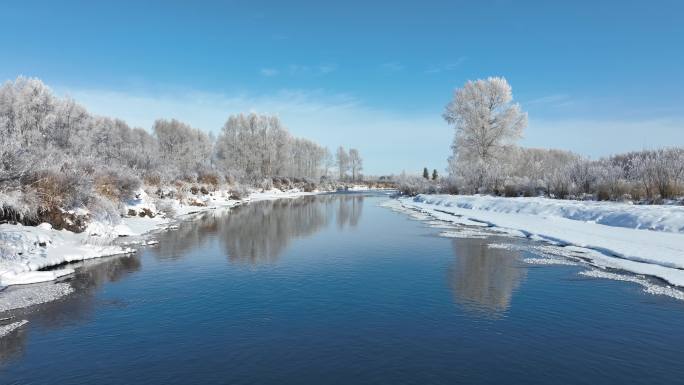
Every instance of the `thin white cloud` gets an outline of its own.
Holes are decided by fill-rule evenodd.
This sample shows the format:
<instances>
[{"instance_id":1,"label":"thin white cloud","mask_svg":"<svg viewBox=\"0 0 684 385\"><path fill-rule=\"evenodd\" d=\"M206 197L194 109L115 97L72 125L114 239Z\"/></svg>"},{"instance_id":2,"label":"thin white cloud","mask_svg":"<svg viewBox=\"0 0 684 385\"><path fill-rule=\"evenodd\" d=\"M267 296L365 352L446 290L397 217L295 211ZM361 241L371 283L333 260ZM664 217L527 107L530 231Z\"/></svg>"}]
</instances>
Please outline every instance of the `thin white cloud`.
<instances>
[{"instance_id":1,"label":"thin white cloud","mask_svg":"<svg viewBox=\"0 0 684 385\"><path fill-rule=\"evenodd\" d=\"M280 71L274 68L262 68L260 72L262 76L271 77L278 75L280 72Z\"/></svg>"},{"instance_id":2,"label":"thin white cloud","mask_svg":"<svg viewBox=\"0 0 684 385\"><path fill-rule=\"evenodd\" d=\"M322 74L327 74L333 72L337 70L337 65L333 64L326 64L318 66L318 71Z\"/></svg>"},{"instance_id":3,"label":"thin white cloud","mask_svg":"<svg viewBox=\"0 0 684 385\"><path fill-rule=\"evenodd\" d=\"M568 105L572 103L572 101L568 95L564 94L551 94L553 95L548 95L536 98L527 101L523 101L524 105L548 105L559 106Z\"/></svg>"},{"instance_id":4,"label":"thin white cloud","mask_svg":"<svg viewBox=\"0 0 684 385\"><path fill-rule=\"evenodd\" d=\"M288 67L288 71L291 76L320 76L329 74L337 70L337 65L333 63L328 63L326 64L317 65L313 66L307 65L292 64Z\"/></svg>"},{"instance_id":5,"label":"thin white cloud","mask_svg":"<svg viewBox=\"0 0 684 385\"><path fill-rule=\"evenodd\" d=\"M459 57L456 61L447 63L437 64L430 65L425 71L425 73L430 74L435 74L444 72L453 71L459 68L465 61L467 57Z\"/></svg>"},{"instance_id":6,"label":"thin white cloud","mask_svg":"<svg viewBox=\"0 0 684 385\"><path fill-rule=\"evenodd\" d=\"M267 77L271 77L283 74L293 77L302 76L321 76L329 74L336 71L338 67L333 63L325 63L327 64L313 65L314 66L308 65L292 64L284 68L267 67L260 70L260 75Z\"/></svg>"},{"instance_id":7,"label":"thin white cloud","mask_svg":"<svg viewBox=\"0 0 684 385\"><path fill-rule=\"evenodd\" d=\"M379 66L384 70L390 72L397 72L402 71L406 68L405 67L402 63L398 62L385 62L387 63L383 63Z\"/></svg>"}]
</instances>

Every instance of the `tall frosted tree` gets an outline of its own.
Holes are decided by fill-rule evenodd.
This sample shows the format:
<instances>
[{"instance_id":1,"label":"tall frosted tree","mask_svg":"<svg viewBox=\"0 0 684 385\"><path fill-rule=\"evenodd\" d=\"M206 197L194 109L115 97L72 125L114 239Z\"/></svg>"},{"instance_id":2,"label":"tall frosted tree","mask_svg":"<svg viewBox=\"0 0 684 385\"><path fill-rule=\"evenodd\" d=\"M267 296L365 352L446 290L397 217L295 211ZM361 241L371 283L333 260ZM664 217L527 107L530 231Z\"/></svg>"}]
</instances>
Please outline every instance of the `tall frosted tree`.
<instances>
[{"instance_id":1,"label":"tall frosted tree","mask_svg":"<svg viewBox=\"0 0 684 385\"><path fill-rule=\"evenodd\" d=\"M352 178L355 182L360 176L360 173L363 168L362 159L358 150L356 149L349 149L349 166L351 170L352 174Z\"/></svg>"},{"instance_id":2,"label":"tall frosted tree","mask_svg":"<svg viewBox=\"0 0 684 385\"><path fill-rule=\"evenodd\" d=\"M479 189L483 187L488 177L487 173L489 169L493 168L508 145L512 144L521 137L524 129L527 125L527 114L523 112L518 104L513 102L512 89L504 77L490 77L484 80L468 81L463 88L457 89L451 102L446 106L443 117L447 122L455 127L455 135L452 146L453 154L450 158L450 173L454 176L468 177L475 184L474 189Z\"/></svg>"},{"instance_id":3,"label":"tall frosted tree","mask_svg":"<svg viewBox=\"0 0 684 385\"><path fill-rule=\"evenodd\" d=\"M340 180L344 179L349 168L349 156L344 147L340 146L336 152L336 163L338 168L339 176Z\"/></svg>"},{"instance_id":4,"label":"tall frosted tree","mask_svg":"<svg viewBox=\"0 0 684 385\"><path fill-rule=\"evenodd\" d=\"M326 147L324 150L323 165L324 163L323 170L323 174L327 179L329 176L330 170L334 167L335 163L335 161L332 154L328 148Z\"/></svg>"}]
</instances>

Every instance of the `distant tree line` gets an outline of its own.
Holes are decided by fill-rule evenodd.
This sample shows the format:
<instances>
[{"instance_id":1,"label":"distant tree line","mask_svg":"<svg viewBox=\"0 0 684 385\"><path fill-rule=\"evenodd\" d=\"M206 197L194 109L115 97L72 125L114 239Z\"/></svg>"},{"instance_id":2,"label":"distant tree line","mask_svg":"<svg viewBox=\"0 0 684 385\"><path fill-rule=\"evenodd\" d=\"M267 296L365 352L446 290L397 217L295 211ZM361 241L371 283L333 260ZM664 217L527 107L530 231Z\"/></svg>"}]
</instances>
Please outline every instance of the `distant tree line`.
<instances>
[{"instance_id":1,"label":"distant tree line","mask_svg":"<svg viewBox=\"0 0 684 385\"><path fill-rule=\"evenodd\" d=\"M252 113L229 116L218 137L174 119L158 119L150 130L130 126L121 120L93 115L72 99L57 97L39 79L20 77L13 81L7 82L0 87L0 220L14 218L26 223L42 221L50 212L86 208L108 215L118 215L116 208L119 202L130 198L142 186L173 186L196 183L217 187L222 184L235 186L239 184L268 185L276 178L280 181L300 180L312 184L318 183L322 177L328 178L334 161L328 149L312 141L292 136L277 117ZM340 176L345 177L350 170L354 179L359 178L362 164L358 150L350 150L340 166Z\"/></svg>"},{"instance_id":2,"label":"distant tree line","mask_svg":"<svg viewBox=\"0 0 684 385\"><path fill-rule=\"evenodd\" d=\"M351 149L347 152L341 145L337 150L336 155L336 163L338 171L339 180L345 180L358 181L362 178L361 172L363 169L363 163L359 151L356 149ZM351 175L347 174L351 171Z\"/></svg>"},{"instance_id":3,"label":"distant tree line","mask_svg":"<svg viewBox=\"0 0 684 385\"><path fill-rule=\"evenodd\" d=\"M684 148L667 148L629 152L597 160L591 160L572 152L552 149L523 148L515 145L527 125L527 116L513 100L511 87L505 79L496 77L482 80L470 81L456 91L453 98L446 107L442 117L455 128L452 154L448 161L448 178L438 185L424 183L427 178L427 167L423 172L424 179L403 175L400 179L401 190L410 194L421 192L480 193L510 196L549 196L557 198L569 198L609 200L631 200L654 202L681 197L684 193Z\"/></svg>"}]
</instances>

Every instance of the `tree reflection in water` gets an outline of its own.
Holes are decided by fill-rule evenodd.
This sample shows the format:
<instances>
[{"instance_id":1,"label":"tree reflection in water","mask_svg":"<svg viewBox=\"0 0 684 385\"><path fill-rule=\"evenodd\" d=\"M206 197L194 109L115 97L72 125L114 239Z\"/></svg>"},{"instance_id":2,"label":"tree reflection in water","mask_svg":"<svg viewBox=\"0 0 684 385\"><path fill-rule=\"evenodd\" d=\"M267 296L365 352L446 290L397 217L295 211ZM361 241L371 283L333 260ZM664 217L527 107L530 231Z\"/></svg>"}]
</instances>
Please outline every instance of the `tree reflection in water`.
<instances>
[{"instance_id":1,"label":"tree reflection in water","mask_svg":"<svg viewBox=\"0 0 684 385\"><path fill-rule=\"evenodd\" d=\"M357 226L361 216L364 196L352 194L344 195L337 194L255 202L227 210L219 210L201 214L184 223L176 230L158 234L159 245L146 250L159 259L171 259L182 258L191 250L213 240L218 241L225 251L230 261L253 264L275 262L280 254L284 251L292 239L311 235L334 222L341 228ZM141 268L140 256L135 255L97 259L70 265L77 273L59 282L71 285L75 292L56 301L1 313L0 318L12 316L14 320L28 320L29 324L0 339L0 364L21 356L31 327L38 326L48 329L54 329L89 319L97 307L104 304L96 302L95 293L104 283L116 281ZM26 290L26 295L30 296L31 285L10 290ZM112 306L126 306L126 300L106 304Z\"/></svg>"},{"instance_id":2,"label":"tree reflection in water","mask_svg":"<svg viewBox=\"0 0 684 385\"><path fill-rule=\"evenodd\" d=\"M226 210L205 213L194 218L191 223L182 225L178 230L160 234L159 247L153 252L160 258L180 258L187 250L192 249L211 239L218 239L230 261L250 264L271 263L276 262L279 256L287 247L292 239L309 236L325 228L334 220L340 229L357 226L361 217L364 196L355 194L307 196L295 199L284 199L272 201L260 201Z\"/></svg>"},{"instance_id":3,"label":"tree reflection in water","mask_svg":"<svg viewBox=\"0 0 684 385\"><path fill-rule=\"evenodd\" d=\"M451 241L455 259L449 271L449 281L453 291L455 301L467 309L493 317L501 316L510 306L513 295L525 277L527 270L519 261L520 251L507 250L487 247L491 240L483 239L464 239L456 238Z\"/></svg>"}]
</instances>

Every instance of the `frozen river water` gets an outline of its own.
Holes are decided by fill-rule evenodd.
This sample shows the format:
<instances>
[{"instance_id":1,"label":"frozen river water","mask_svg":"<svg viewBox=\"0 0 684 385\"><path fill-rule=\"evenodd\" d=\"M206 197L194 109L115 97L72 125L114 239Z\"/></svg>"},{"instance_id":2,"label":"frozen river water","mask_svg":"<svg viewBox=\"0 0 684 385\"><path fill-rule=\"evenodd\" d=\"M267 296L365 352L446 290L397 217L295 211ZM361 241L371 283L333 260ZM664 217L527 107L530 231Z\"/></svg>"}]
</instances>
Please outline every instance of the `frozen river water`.
<instances>
[{"instance_id":1,"label":"frozen river water","mask_svg":"<svg viewBox=\"0 0 684 385\"><path fill-rule=\"evenodd\" d=\"M60 300L15 312L13 316L30 322L0 341L0 384L297 384L629 384L684 383L684 301L647 294L635 283L582 277L583 266L531 265L523 261L534 256L524 249L487 247L502 240L497 238L439 238L440 230L379 205L387 197L371 194L315 195L289 200L255 202L235 209L208 213L158 236L159 245L141 250L136 256L90 261L66 282L75 290Z\"/></svg>"}]
</instances>

